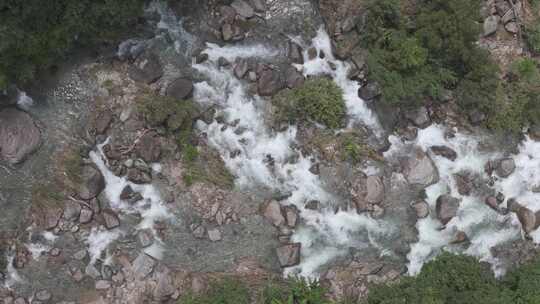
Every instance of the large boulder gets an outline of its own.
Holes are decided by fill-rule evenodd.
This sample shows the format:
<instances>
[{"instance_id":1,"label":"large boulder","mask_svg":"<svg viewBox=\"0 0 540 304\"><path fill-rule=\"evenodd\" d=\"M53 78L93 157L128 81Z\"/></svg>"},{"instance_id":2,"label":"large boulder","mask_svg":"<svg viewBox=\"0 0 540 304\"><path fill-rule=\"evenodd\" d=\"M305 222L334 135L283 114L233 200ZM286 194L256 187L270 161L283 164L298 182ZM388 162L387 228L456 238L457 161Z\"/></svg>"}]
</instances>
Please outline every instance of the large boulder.
<instances>
[{"instance_id":1,"label":"large boulder","mask_svg":"<svg viewBox=\"0 0 540 304\"><path fill-rule=\"evenodd\" d=\"M133 261L132 266L133 275L140 280L144 279L145 278L152 273L157 263L155 259L154 259L150 256L144 253L140 253L138 257Z\"/></svg>"},{"instance_id":2,"label":"large boulder","mask_svg":"<svg viewBox=\"0 0 540 304\"><path fill-rule=\"evenodd\" d=\"M367 192L365 200L369 203L373 204L377 204L383 201L384 197L384 192L385 190L383 181L381 177L379 176L368 176L366 180L366 192Z\"/></svg>"},{"instance_id":3,"label":"large boulder","mask_svg":"<svg viewBox=\"0 0 540 304\"><path fill-rule=\"evenodd\" d=\"M245 1L243 0L235 0L231 3L231 7L235 9L238 14L239 15L245 18L250 18L254 16L255 12L252 6Z\"/></svg>"},{"instance_id":4,"label":"large boulder","mask_svg":"<svg viewBox=\"0 0 540 304\"><path fill-rule=\"evenodd\" d=\"M191 97L194 88L193 83L190 79L183 78L179 78L175 80L167 87L166 94L166 95L174 98L178 100L183 100Z\"/></svg>"},{"instance_id":5,"label":"large boulder","mask_svg":"<svg viewBox=\"0 0 540 304\"><path fill-rule=\"evenodd\" d=\"M495 169L495 173L500 177L504 178L509 176L510 175L514 172L516 168L515 161L511 158L505 158L498 161L497 160L497 165Z\"/></svg>"},{"instance_id":6,"label":"large boulder","mask_svg":"<svg viewBox=\"0 0 540 304\"><path fill-rule=\"evenodd\" d=\"M519 203L512 199L508 203L508 207L510 211L515 212L521 224L523 231L527 234L537 229L540 225L540 212L534 212L528 208L520 205Z\"/></svg>"},{"instance_id":7,"label":"large boulder","mask_svg":"<svg viewBox=\"0 0 540 304\"><path fill-rule=\"evenodd\" d=\"M141 56L135 61L134 65L130 66L128 70L129 75L133 80L150 84L156 81L163 76L163 68L158 57L155 54L151 53L149 54L145 54Z\"/></svg>"},{"instance_id":8,"label":"large boulder","mask_svg":"<svg viewBox=\"0 0 540 304\"><path fill-rule=\"evenodd\" d=\"M449 195L445 194L438 197L436 204L436 211L437 217L443 225L446 225L452 218L456 216L460 204L460 200Z\"/></svg>"},{"instance_id":9,"label":"large boulder","mask_svg":"<svg viewBox=\"0 0 540 304\"><path fill-rule=\"evenodd\" d=\"M488 36L494 34L497 30L500 17L495 15L494 15L487 17L484 21L483 28L484 32L484 36Z\"/></svg>"},{"instance_id":10,"label":"large boulder","mask_svg":"<svg viewBox=\"0 0 540 304\"><path fill-rule=\"evenodd\" d=\"M421 128L425 128L429 126L431 122L430 116L428 111L426 107L423 106L415 110L408 111L405 113L405 117L415 126Z\"/></svg>"},{"instance_id":11,"label":"large boulder","mask_svg":"<svg viewBox=\"0 0 540 304\"><path fill-rule=\"evenodd\" d=\"M278 258L281 267L289 267L297 265L300 263L300 257L301 243L294 243L292 244L288 244L277 248L276 251Z\"/></svg>"},{"instance_id":12,"label":"large boulder","mask_svg":"<svg viewBox=\"0 0 540 304\"><path fill-rule=\"evenodd\" d=\"M264 96L271 96L278 92L284 85L280 75L279 71L272 69L267 68L262 71L259 79L257 84L258 86L258 91L259 95Z\"/></svg>"},{"instance_id":13,"label":"large boulder","mask_svg":"<svg viewBox=\"0 0 540 304\"><path fill-rule=\"evenodd\" d=\"M20 163L39 148L41 141L41 135L39 130L31 116L24 112L12 108L8 108L0 112L0 157L11 164L15 164Z\"/></svg>"},{"instance_id":14,"label":"large boulder","mask_svg":"<svg viewBox=\"0 0 540 304\"><path fill-rule=\"evenodd\" d=\"M372 100L373 99L377 97L382 93L380 85L376 82L372 81L361 87L358 92L359 97L366 101Z\"/></svg>"},{"instance_id":15,"label":"large boulder","mask_svg":"<svg viewBox=\"0 0 540 304\"><path fill-rule=\"evenodd\" d=\"M161 144L158 136L152 133L148 133L141 137L136 147L136 152L145 162L150 163L159 162L161 155Z\"/></svg>"},{"instance_id":16,"label":"large boulder","mask_svg":"<svg viewBox=\"0 0 540 304\"><path fill-rule=\"evenodd\" d=\"M405 160L404 167L404 172L405 177L410 184L425 187L429 186L438 182L439 178L438 170L433 161L424 151L418 148L414 152L409 158Z\"/></svg>"},{"instance_id":17,"label":"large boulder","mask_svg":"<svg viewBox=\"0 0 540 304\"><path fill-rule=\"evenodd\" d=\"M85 200L89 200L96 197L104 190L105 186L105 181L103 176L99 170L95 166L91 165L84 165L81 171L81 183L79 187L78 193L79 197Z\"/></svg>"},{"instance_id":18,"label":"large boulder","mask_svg":"<svg viewBox=\"0 0 540 304\"><path fill-rule=\"evenodd\" d=\"M120 226L120 220L115 212L111 209L104 209L102 212L103 217L105 226L108 229L112 229L116 228Z\"/></svg>"},{"instance_id":19,"label":"large boulder","mask_svg":"<svg viewBox=\"0 0 540 304\"><path fill-rule=\"evenodd\" d=\"M457 157L457 152L450 148L446 146L441 146L434 146L430 147L431 151L436 155L446 158L454 162Z\"/></svg>"},{"instance_id":20,"label":"large boulder","mask_svg":"<svg viewBox=\"0 0 540 304\"><path fill-rule=\"evenodd\" d=\"M425 218L429 215L430 209L428 203L424 201L420 201L413 203L411 206L415 212L417 218L420 219Z\"/></svg>"},{"instance_id":21,"label":"large boulder","mask_svg":"<svg viewBox=\"0 0 540 304\"><path fill-rule=\"evenodd\" d=\"M291 41L290 43L289 41L288 52L288 57L293 63L302 64L304 63L302 47L295 43Z\"/></svg>"},{"instance_id":22,"label":"large boulder","mask_svg":"<svg viewBox=\"0 0 540 304\"><path fill-rule=\"evenodd\" d=\"M268 219L274 226L278 227L282 225L283 224L285 224L286 220L283 214L280 203L274 200L273 200L269 202L264 206L264 208L263 213L264 217Z\"/></svg>"}]
</instances>

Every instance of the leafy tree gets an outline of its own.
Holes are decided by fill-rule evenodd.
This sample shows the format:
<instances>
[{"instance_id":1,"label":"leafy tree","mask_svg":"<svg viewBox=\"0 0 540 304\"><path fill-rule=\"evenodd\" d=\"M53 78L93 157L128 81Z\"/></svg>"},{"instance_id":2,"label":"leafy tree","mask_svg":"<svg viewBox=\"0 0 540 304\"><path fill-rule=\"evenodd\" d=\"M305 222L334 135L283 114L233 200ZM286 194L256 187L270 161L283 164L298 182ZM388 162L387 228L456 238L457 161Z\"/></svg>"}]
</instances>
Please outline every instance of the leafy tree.
<instances>
[{"instance_id":1,"label":"leafy tree","mask_svg":"<svg viewBox=\"0 0 540 304\"><path fill-rule=\"evenodd\" d=\"M33 79L38 69L47 68L77 46L87 47L118 38L119 34L128 30L137 22L137 18L142 14L144 0L52 0L48 1L34 0L5 0L0 3L0 66L0 86L5 86L7 82L25 82Z\"/></svg>"}]
</instances>

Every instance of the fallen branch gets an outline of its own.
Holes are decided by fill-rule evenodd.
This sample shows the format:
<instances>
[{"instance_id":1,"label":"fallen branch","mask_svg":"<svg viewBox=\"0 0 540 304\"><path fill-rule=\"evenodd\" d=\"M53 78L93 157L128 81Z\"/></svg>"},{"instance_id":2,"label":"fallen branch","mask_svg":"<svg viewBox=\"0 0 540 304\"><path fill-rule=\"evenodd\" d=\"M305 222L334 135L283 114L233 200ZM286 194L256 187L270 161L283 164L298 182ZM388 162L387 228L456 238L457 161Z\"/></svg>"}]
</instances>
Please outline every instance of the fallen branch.
<instances>
[{"instance_id":1,"label":"fallen branch","mask_svg":"<svg viewBox=\"0 0 540 304\"><path fill-rule=\"evenodd\" d=\"M148 132L152 131L156 131L153 129L145 129L139 134L138 134L132 145L128 147L122 146L118 148L120 152L122 155L126 155L132 152L143 136L145 136Z\"/></svg>"}]
</instances>

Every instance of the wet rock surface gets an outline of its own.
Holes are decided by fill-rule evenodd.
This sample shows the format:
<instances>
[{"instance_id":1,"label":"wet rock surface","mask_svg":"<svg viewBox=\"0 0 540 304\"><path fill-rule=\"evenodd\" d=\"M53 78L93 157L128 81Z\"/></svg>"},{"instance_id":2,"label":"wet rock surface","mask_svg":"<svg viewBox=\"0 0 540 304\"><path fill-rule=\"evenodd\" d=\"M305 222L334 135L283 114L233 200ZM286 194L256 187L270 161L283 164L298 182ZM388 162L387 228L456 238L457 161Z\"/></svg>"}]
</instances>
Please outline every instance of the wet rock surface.
<instances>
[{"instance_id":1,"label":"wet rock surface","mask_svg":"<svg viewBox=\"0 0 540 304\"><path fill-rule=\"evenodd\" d=\"M524 205L507 202L511 214L506 214L504 194L501 199L492 185L515 177L520 165L519 158L489 155L493 162L489 174L471 170L446 172L448 163L462 165L465 152L449 144L426 140L432 128L431 122L444 123L436 109L423 107L409 112L397 119L407 134L400 134L415 147L401 149L396 157L384 153L389 146L372 133L374 128L355 121L354 129L367 132L346 149L359 152L359 156L346 156L336 133L330 132L330 141L319 140L323 131L316 126L307 131L298 126L298 134L292 135L290 127L278 135L279 140L266 147L264 162L246 162L242 156L256 150L249 144L260 136L272 140L276 133L249 129L249 120L264 121L263 116L253 116L245 110L238 120L234 109L227 109L224 102L232 96L240 103L250 104L257 109L281 89L300 87L305 80L303 63L308 60L324 60L335 55L355 68L340 81L354 81L355 87L347 94L376 102L381 88L365 79L366 62L355 33L362 28L363 1L320 0L316 9L310 1L283 1L235 0L203 5L190 1L174 4L173 11L184 17L188 30L183 34L165 27L181 24L170 15L157 17L163 22L157 36L146 42L132 41L124 45L118 61L111 65L98 63L80 69L77 74L89 82L79 86L91 92L87 102L95 115L84 129L90 134L73 134L77 129L68 125L61 136L51 139L49 133L39 134L51 142L82 147L82 181L70 192L46 193L45 197L61 195L61 204L42 214L44 231L31 232L28 241L48 248L35 254L22 245L14 251L14 265L21 276L34 284L13 283L17 288L7 296L13 301L67 302L142 303L173 302L190 290L203 291L214 274L226 274L260 282L269 274L281 276L283 271L302 271L315 253L340 253L315 270L336 300L348 296L356 300L364 299L371 283L396 282L406 271L407 259L417 243L423 246L421 232L415 229L436 218L444 225L437 230L450 240L447 246L465 247L477 240L469 229L458 230L453 225L465 213L485 209L505 219L504 226L515 216L528 238L538 226L537 213ZM192 122L199 127L187 141L182 137L172 137L163 126L148 126L138 112L137 98L142 92L168 96L177 100L198 99L205 108L215 101L202 120ZM319 19L312 13L318 9L325 19L333 50L323 50L292 42L283 36L300 34L305 42L314 36L302 24ZM494 248L494 254L510 265L513 257L523 258L534 250L525 243L513 248ZM277 55L270 58L235 57L237 52L259 52L257 46L269 42ZM247 90L241 91L220 75L221 70L234 75ZM211 82L203 70L215 66L214 75L224 86ZM333 73L340 73L341 61L324 62ZM243 170L251 166L263 175L242 176ZM216 132L230 135L230 142L216 142ZM191 44L203 45L210 40L207 51L191 50ZM39 167L40 157L27 159L29 168ZM293 147L285 156L274 150L288 145ZM393 257L387 260L375 247L382 247ZM290 171L303 174L303 179L289 179ZM507 31L515 18L508 16L504 20ZM264 184L269 175L279 186ZM477 199L477 205L469 211L469 199ZM0 188L0 206L13 197L5 199ZM297 241L307 239L316 241L308 246ZM198 28L200 20L208 20L208 26ZM355 242L338 242L345 235ZM52 154L55 150L45 145L44 152ZM229 170L234 174L224 177L221 170ZM297 189L309 194L299 199ZM237 183L219 183L228 177ZM0 267L0 281L5 275L4 267ZM83 94L74 89L67 96ZM236 43L241 40L248 45L247 49ZM450 190L455 197L440 194ZM73 137L85 143L69 142ZM234 146L234 152L228 153L228 145ZM294 171L296 167L305 167L306 171ZM58 177L45 175L51 182ZM255 98L242 100L244 94Z\"/></svg>"},{"instance_id":2,"label":"wet rock surface","mask_svg":"<svg viewBox=\"0 0 540 304\"><path fill-rule=\"evenodd\" d=\"M22 162L31 154L39 148L41 141L41 134L34 120L29 114L13 108L9 108L0 111L0 154L1 158L11 164L16 164Z\"/></svg>"}]
</instances>

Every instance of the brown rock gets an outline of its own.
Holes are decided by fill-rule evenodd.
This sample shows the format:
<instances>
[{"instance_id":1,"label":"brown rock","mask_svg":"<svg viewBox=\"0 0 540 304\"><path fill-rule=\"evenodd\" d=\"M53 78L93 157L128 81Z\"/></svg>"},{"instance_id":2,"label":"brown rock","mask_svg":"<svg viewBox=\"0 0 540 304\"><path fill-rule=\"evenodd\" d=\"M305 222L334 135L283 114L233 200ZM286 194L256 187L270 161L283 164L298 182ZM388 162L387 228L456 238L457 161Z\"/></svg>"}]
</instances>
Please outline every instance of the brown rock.
<instances>
[{"instance_id":1,"label":"brown rock","mask_svg":"<svg viewBox=\"0 0 540 304\"><path fill-rule=\"evenodd\" d=\"M268 202L264 208L263 214L274 226L278 227L282 225L286 222L282 212L280 203L274 200L273 200L269 202Z\"/></svg>"},{"instance_id":2,"label":"brown rock","mask_svg":"<svg viewBox=\"0 0 540 304\"><path fill-rule=\"evenodd\" d=\"M446 194L439 196L436 202L436 208L437 218L441 221L443 225L446 225L452 218L456 216L458 211L460 202L458 199Z\"/></svg>"}]
</instances>

